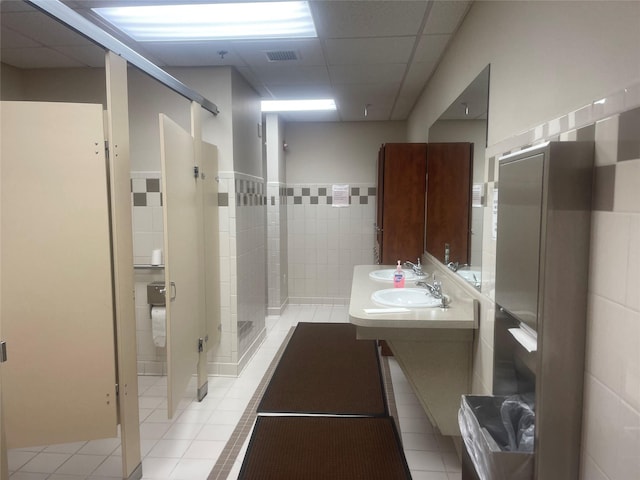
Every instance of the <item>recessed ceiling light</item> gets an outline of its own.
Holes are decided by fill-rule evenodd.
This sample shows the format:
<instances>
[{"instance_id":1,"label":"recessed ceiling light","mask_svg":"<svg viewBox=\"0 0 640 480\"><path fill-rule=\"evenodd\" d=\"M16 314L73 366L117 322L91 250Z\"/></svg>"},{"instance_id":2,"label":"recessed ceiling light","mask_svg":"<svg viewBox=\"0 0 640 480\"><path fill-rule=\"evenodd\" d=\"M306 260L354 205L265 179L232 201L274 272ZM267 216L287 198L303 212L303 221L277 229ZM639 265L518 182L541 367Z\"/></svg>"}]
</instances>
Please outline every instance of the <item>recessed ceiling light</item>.
<instances>
[{"instance_id":1,"label":"recessed ceiling light","mask_svg":"<svg viewBox=\"0 0 640 480\"><path fill-rule=\"evenodd\" d=\"M312 100L263 100L261 108L262 112L274 112L297 111L311 111L336 110L336 105L334 99L316 99Z\"/></svg>"},{"instance_id":2,"label":"recessed ceiling light","mask_svg":"<svg viewBox=\"0 0 640 480\"><path fill-rule=\"evenodd\" d=\"M317 35L308 3L304 1L282 1L277 2L194 4L116 7L94 8L94 12L137 41L197 41L227 39L304 38L316 37Z\"/></svg>"}]
</instances>

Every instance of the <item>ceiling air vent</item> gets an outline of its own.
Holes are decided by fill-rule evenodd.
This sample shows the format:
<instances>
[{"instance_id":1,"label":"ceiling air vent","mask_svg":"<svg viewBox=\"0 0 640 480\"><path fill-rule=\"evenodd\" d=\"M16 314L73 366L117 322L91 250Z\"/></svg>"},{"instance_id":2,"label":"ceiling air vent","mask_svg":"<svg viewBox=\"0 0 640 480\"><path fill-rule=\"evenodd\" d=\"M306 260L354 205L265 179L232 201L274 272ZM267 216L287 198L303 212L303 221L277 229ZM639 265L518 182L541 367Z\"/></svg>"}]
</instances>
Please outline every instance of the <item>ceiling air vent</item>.
<instances>
[{"instance_id":1,"label":"ceiling air vent","mask_svg":"<svg viewBox=\"0 0 640 480\"><path fill-rule=\"evenodd\" d=\"M265 53L267 57L270 62L286 61L299 60L299 56L298 52L291 50L279 50L275 51L266 51Z\"/></svg>"}]
</instances>

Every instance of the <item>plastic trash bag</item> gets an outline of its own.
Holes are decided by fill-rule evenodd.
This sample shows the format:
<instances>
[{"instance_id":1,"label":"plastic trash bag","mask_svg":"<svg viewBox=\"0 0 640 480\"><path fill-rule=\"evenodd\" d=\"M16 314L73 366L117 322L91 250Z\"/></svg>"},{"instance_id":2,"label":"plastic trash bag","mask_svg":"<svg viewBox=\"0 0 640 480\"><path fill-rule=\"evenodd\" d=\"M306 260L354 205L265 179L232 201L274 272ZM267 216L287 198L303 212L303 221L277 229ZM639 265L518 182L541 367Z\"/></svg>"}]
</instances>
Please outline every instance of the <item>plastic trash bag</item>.
<instances>
[{"instance_id":1,"label":"plastic trash bag","mask_svg":"<svg viewBox=\"0 0 640 480\"><path fill-rule=\"evenodd\" d=\"M508 440L504 448L508 451L533 452L535 427L535 414L527 396L523 395L515 395L506 398L500 406L500 413L503 425L507 434Z\"/></svg>"},{"instance_id":2,"label":"plastic trash bag","mask_svg":"<svg viewBox=\"0 0 640 480\"><path fill-rule=\"evenodd\" d=\"M480 480L532 480L534 461L533 449L534 431L535 426L532 405L526 397L477 396L463 395L458 416L459 424L465 446ZM512 444L516 446L516 450L511 450ZM503 407L508 398L508 403Z\"/></svg>"}]
</instances>

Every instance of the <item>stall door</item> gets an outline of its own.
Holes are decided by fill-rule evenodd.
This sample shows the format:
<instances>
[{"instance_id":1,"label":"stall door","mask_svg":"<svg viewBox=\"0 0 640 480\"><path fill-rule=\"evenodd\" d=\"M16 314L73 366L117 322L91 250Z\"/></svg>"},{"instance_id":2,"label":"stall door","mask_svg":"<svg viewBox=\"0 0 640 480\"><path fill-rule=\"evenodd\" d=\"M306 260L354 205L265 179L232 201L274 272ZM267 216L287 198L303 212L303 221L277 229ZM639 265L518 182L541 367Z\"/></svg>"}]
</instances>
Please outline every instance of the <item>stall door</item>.
<instances>
[{"instance_id":1,"label":"stall door","mask_svg":"<svg viewBox=\"0 0 640 480\"><path fill-rule=\"evenodd\" d=\"M163 191L165 271L166 300L167 344L168 415L171 419L193 376L197 372L198 352L198 344L201 320L198 316L200 298L198 282L199 278L199 262L203 261L200 251L198 237L201 206L201 200L194 171L194 142L192 136L169 118L161 113L160 121L161 155Z\"/></svg>"},{"instance_id":2,"label":"stall door","mask_svg":"<svg viewBox=\"0 0 640 480\"><path fill-rule=\"evenodd\" d=\"M117 436L114 324L107 182L102 105L25 102L2 102L1 107L1 298L2 334L7 343L8 359L2 366L3 417L8 448L62 443Z\"/></svg>"}]
</instances>

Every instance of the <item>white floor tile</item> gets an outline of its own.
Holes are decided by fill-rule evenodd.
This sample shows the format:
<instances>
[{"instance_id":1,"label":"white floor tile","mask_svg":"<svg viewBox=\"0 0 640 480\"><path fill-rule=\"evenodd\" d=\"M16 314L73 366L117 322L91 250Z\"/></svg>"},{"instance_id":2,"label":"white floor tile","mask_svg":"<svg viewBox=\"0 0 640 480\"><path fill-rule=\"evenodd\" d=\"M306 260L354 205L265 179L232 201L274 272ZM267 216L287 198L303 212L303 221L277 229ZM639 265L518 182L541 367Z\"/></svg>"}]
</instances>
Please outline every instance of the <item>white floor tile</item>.
<instances>
[{"instance_id":1,"label":"white floor tile","mask_svg":"<svg viewBox=\"0 0 640 480\"><path fill-rule=\"evenodd\" d=\"M140 414L141 452L143 459L143 480L205 480L234 430L261 380L291 328L301 322L348 322L348 305L290 305L281 316L269 318L267 337L252 359L238 378L209 376L208 396L200 403L195 400L195 379L190 386L188 394L180 402L174 419L167 419L166 377L142 376L138 379ZM109 480L122 478L122 462L119 438L74 443L9 450L10 471L19 470L12 474L10 480ZM460 464L452 441L435 433L405 376L393 357L388 357L405 454L415 480L460 480ZM249 433L235 462L229 479L237 479L250 437Z\"/></svg>"},{"instance_id":2,"label":"white floor tile","mask_svg":"<svg viewBox=\"0 0 640 480\"><path fill-rule=\"evenodd\" d=\"M191 440L195 439L198 434L203 427L203 424L189 423L176 423L170 427L162 437L162 438L167 439L182 439Z\"/></svg>"},{"instance_id":3,"label":"white floor tile","mask_svg":"<svg viewBox=\"0 0 640 480\"><path fill-rule=\"evenodd\" d=\"M243 412L237 411L229 411L215 410L207 422L208 424L223 425L237 425L242 416Z\"/></svg>"},{"instance_id":4,"label":"white floor tile","mask_svg":"<svg viewBox=\"0 0 640 480\"><path fill-rule=\"evenodd\" d=\"M9 450L7 455L8 457L8 463L9 471L17 471L35 457L39 453L20 450Z\"/></svg>"},{"instance_id":5,"label":"white floor tile","mask_svg":"<svg viewBox=\"0 0 640 480\"><path fill-rule=\"evenodd\" d=\"M164 423L155 423L145 422L140 425L140 437L143 439L158 439L162 438L164 434L168 431L172 424Z\"/></svg>"},{"instance_id":6,"label":"white floor tile","mask_svg":"<svg viewBox=\"0 0 640 480\"><path fill-rule=\"evenodd\" d=\"M51 476L47 477L47 480L84 480L86 477L86 475L81 475L61 474L52 474Z\"/></svg>"},{"instance_id":7,"label":"white floor tile","mask_svg":"<svg viewBox=\"0 0 640 480\"><path fill-rule=\"evenodd\" d=\"M439 444L434 434L427 432L416 433L410 432L402 432L402 438L403 448L406 450L429 451L439 451Z\"/></svg>"},{"instance_id":8,"label":"white floor tile","mask_svg":"<svg viewBox=\"0 0 640 480\"><path fill-rule=\"evenodd\" d=\"M81 442L71 443L59 444L48 446L44 449L45 452L50 453L63 453L74 454L78 452L82 447L84 447L87 442L83 441Z\"/></svg>"},{"instance_id":9,"label":"white floor tile","mask_svg":"<svg viewBox=\"0 0 640 480\"><path fill-rule=\"evenodd\" d=\"M109 456L119 447L121 443L119 438L109 438L105 439L92 440L86 443L77 453L82 454L89 454Z\"/></svg>"},{"instance_id":10,"label":"white floor tile","mask_svg":"<svg viewBox=\"0 0 640 480\"><path fill-rule=\"evenodd\" d=\"M143 480L165 480L169 479L172 472L180 460L176 458L161 458L145 457L142 462L143 474Z\"/></svg>"},{"instance_id":11,"label":"white floor tile","mask_svg":"<svg viewBox=\"0 0 640 480\"><path fill-rule=\"evenodd\" d=\"M415 471L411 471L412 476L412 480L449 480L447 473L441 472L416 471Z\"/></svg>"},{"instance_id":12,"label":"white floor tile","mask_svg":"<svg viewBox=\"0 0 640 480\"><path fill-rule=\"evenodd\" d=\"M170 480L183 480L206 479L209 473L215 464L215 460L199 459L183 459L180 460L171 474Z\"/></svg>"},{"instance_id":13,"label":"white floor tile","mask_svg":"<svg viewBox=\"0 0 640 480\"><path fill-rule=\"evenodd\" d=\"M221 441L226 442L230 437L235 428L235 425L222 425L210 424L204 426L199 433L196 440Z\"/></svg>"},{"instance_id":14,"label":"white floor tile","mask_svg":"<svg viewBox=\"0 0 640 480\"><path fill-rule=\"evenodd\" d=\"M10 480L44 480L49 477L49 473L35 473L27 472L19 471L21 472L16 472L10 475Z\"/></svg>"},{"instance_id":15,"label":"white floor tile","mask_svg":"<svg viewBox=\"0 0 640 480\"><path fill-rule=\"evenodd\" d=\"M106 460L107 456L103 455L83 455L79 454L73 456L66 461L61 467L56 470L55 474L78 475L82 475L86 476L92 473L102 463Z\"/></svg>"},{"instance_id":16,"label":"white floor tile","mask_svg":"<svg viewBox=\"0 0 640 480\"><path fill-rule=\"evenodd\" d=\"M423 471L446 472L445 466L441 456L440 452L416 451L408 450L404 452L411 471Z\"/></svg>"},{"instance_id":17,"label":"white floor tile","mask_svg":"<svg viewBox=\"0 0 640 480\"><path fill-rule=\"evenodd\" d=\"M194 459L200 459L217 460L226 445L226 441L194 440L189 447L183 456L183 458Z\"/></svg>"},{"instance_id":18,"label":"white floor tile","mask_svg":"<svg viewBox=\"0 0 640 480\"><path fill-rule=\"evenodd\" d=\"M149 452L146 456L150 457L167 458L181 458L187 450L191 444L192 440L179 440L159 440Z\"/></svg>"},{"instance_id":19,"label":"white floor tile","mask_svg":"<svg viewBox=\"0 0 640 480\"><path fill-rule=\"evenodd\" d=\"M22 471L34 473L53 473L66 461L72 456L70 454L48 453L43 452L38 454L21 468Z\"/></svg>"},{"instance_id":20,"label":"white floor tile","mask_svg":"<svg viewBox=\"0 0 640 480\"><path fill-rule=\"evenodd\" d=\"M91 477L92 479L100 477L122 478L122 458L118 456L110 456L101 464L94 471Z\"/></svg>"},{"instance_id":21,"label":"white floor tile","mask_svg":"<svg viewBox=\"0 0 640 480\"><path fill-rule=\"evenodd\" d=\"M461 465L458 457L456 452L441 452L442 458L446 468L447 472L461 472Z\"/></svg>"}]
</instances>

